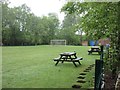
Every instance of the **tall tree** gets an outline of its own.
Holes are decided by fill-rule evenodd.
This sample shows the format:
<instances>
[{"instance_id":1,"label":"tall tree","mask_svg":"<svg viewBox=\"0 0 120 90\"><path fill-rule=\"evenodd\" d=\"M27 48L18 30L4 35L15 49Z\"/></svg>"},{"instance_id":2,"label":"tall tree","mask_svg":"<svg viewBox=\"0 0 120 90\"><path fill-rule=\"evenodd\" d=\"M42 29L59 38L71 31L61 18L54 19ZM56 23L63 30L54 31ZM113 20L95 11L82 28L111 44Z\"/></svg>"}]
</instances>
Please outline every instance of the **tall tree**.
<instances>
[{"instance_id":1,"label":"tall tree","mask_svg":"<svg viewBox=\"0 0 120 90\"><path fill-rule=\"evenodd\" d=\"M62 28L60 31L61 36L62 38L67 40L67 44L72 45L78 45L80 41L79 36L78 36L74 33L80 29L81 28L77 26L78 22L80 22L80 17L79 19L78 15L73 14L69 14L65 16L63 21Z\"/></svg>"},{"instance_id":2,"label":"tall tree","mask_svg":"<svg viewBox=\"0 0 120 90\"><path fill-rule=\"evenodd\" d=\"M109 37L111 40L111 47L113 50L112 56L113 55L112 61L113 59L112 66L116 66L113 68L119 67L118 62L120 65L120 59L119 61L120 55L120 45L117 44L119 44L119 40L118 37L119 39L120 27L119 29L120 22L119 24L120 6L119 8L120 3L118 2L81 2L83 3L77 2L69 2L64 6L63 6L62 10L66 12L67 14L71 14L73 13L81 15L82 19L82 24L79 24L81 27L89 37L94 39L98 39L106 37Z\"/></svg>"}]
</instances>

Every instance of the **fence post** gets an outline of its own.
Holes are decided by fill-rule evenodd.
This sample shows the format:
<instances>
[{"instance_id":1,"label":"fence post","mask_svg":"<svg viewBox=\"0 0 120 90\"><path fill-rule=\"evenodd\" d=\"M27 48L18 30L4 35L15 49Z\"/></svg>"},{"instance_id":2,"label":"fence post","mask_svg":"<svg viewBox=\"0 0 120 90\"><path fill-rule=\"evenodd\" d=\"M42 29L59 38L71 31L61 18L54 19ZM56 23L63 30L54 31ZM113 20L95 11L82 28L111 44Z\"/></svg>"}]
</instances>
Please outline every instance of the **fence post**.
<instances>
[{"instance_id":1,"label":"fence post","mask_svg":"<svg viewBox=\"0 0 120 90\"><path fill-rule=\"evenodd\" d=\"M102 44L100 47L101 51L100 60L104 60L103 59L104 54L103 56L103 50L104 46Z\"/></svg>"},{"instance_id":2,"label":"fence post","mask_svg":"<svg viewBox=\"0 0 120 90\"><path fill-rule=\"evenodd\" d=\"M100 46L101 50L100 60L96 60L95 63L95 79L94 90L101 90L102 83L103 73L103 53L104 55L103 50L103 46L104 45Z\"/></svg>"},{"instance_id":3,"label":"fence post","mask_svg":"<svg viewBox=\"0 0 120 90\"><path fill-rule=\"evenodd\" d=\"M103 60L96 60L95 63L95 87L94 85L95 90L101 90L101 87L102 77L103 71L102 73L103 69L102 71L103 64Z\"/></svg>"}]
</instances>

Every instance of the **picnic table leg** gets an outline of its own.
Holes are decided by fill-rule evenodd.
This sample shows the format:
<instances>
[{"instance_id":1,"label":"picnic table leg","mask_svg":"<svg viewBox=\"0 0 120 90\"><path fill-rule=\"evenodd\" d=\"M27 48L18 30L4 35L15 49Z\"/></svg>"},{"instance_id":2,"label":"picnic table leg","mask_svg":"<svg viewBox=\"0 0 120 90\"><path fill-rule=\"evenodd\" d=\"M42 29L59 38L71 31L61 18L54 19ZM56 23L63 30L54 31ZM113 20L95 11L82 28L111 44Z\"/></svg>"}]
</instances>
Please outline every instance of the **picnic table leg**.
<instances>
[{"instance_id":1,"label":"picnic table leg","mask_svg":"<svg viewBox=\"0 0 120 90\"><path fill-rule=\"evenodd\" d=\"M62 61L62 64L65 60L65 59Z\"/></svg>"},{"instance_id":2,"label":"picnic table leg","mask_svg":"<svg viewBox=\"0 0 120 90\"><path fill-rule=\"evenodd\" d=\"M56 67L59 62L58 60L55 65Z\"/></svg>"},{"instance_id":3,"label":"picnic table leg","mask_svg":"<svg viewBox=\"0 0 120 90\"><path fill-rule=\"evenodd\" d=\"M78 66L76 64L73 60L73 64L75 65L76 68Z\"/></svg>"},{"instance_id":4,"label":"picnic table leg","mask_svg":"<svg viewBox=\"0 0 120 90\"><path fill-rule=\"evenodd\" d=\"M89 53L92 54L92 51Z\"/></svg>"},{"instance_id":5,"label":"picnic table leg","mask_svg":"<svg viewBox=\"0 0 120 90\"><path fill-rule=\"evenodd\" d=\"M99 51L98 53L100 56L101 52L101 51Z\"/></svg>"},{"instance_id":6,"label":"picnic table leg","mask_svg":"<svg viewBox=\"0 0 120 90\"><path fill-rule=\"evenodd\" d=\"M88 54L89 55L93 52L89 51Z\"/></svg>"},{"instance_id":7,"label":"picnic table leg","mask_svg":"<svg viewBox=\"0 0 120 90\"><path fill-rule=\"evenodd\" d=\"M79 65L81 65L80 61L78 61Z\"/></svg>"}]
</instances>

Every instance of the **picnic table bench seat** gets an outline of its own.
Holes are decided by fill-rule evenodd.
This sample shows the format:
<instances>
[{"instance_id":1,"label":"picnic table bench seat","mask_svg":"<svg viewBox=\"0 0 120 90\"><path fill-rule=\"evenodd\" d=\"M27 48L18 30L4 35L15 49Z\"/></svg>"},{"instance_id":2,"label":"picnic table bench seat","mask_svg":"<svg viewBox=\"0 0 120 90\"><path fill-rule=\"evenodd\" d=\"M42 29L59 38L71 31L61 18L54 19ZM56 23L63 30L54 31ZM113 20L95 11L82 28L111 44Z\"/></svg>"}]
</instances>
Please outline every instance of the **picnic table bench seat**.
<instances>
[{"instance_id":1,"label":"picnic table bench seat","mask_svg":"<svg viewBox=\"0 0 120 90\"><path fill-rule=\"evenodd\" d=\"M60 60L63 64L64 60L66 62L73 62L73 63L76 67L78 66L74 63L77 62L81 65L80 61L78 60L83 60L83 58L81 57L75 58L71 60L65 60L62 58L61 60L58 56L58 58L54 58L53 60L58 62L54 65L57 65Z\"/></svg>"},{"instance_id":2,"label":"picnic table bench seat","mask_svg":"<svg viewBox=\"0 0 120 90\"><path fill-rule=\"evenodd\" d=\"M76 62L75 61L83 60L83 58L81 57L76 58L72 60L61 60L59 57L57 58L52 59L55 61L63 61L74 62L72 61ZM62 59L64 59L63 57Z\"/></svg>"},{"instance_id":3,"label":"picnic table bench seat","mask_svg":"<svg viewBox=\"0 0 120 90\"><path fill-rule=\"evenodd\" d=\"M56 61L60 60L59 56L58 58L54 58L53 60Z\"/></svg>"}]
</instances>

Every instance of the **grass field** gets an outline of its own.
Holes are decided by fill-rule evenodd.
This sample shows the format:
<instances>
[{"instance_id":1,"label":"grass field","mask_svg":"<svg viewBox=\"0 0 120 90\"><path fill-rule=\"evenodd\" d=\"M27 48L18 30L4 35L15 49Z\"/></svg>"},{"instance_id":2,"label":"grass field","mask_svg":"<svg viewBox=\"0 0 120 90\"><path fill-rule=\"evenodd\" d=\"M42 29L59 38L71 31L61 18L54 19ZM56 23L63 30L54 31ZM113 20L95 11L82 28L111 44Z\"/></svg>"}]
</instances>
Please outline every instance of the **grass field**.
<instances>
[{"instance_id":1,"label":"grass field","mask_svg":"<svg viewBox=\"0 0 120 90\"><path fill-rule=\"evenodd\" d=\"M90 65L94 63L96 58L99 58L99 55L88 55L87 50L90 48L86 46L49 46L45 45L43 46L22 46L6 47L2 47L2 66L3 70L2 77L2 87L5 88L71 88L71 86L75 83L76 83L77 78L81 72ZM59 63L56 67L55 65L55 61L54 63L53 58L58 57L60 52L74 52L72 51L76 51L78 57L83 57L83 61L81 61L81 65L77 67L74 66L73 63L70 63L66 62L62 64L63 63ZM83 87L90 87L90 79L91 81L93 74L94 76L94 70L93 70L85 77L87 77L86 79L87 83L83 84Z\"/></svg>"}]
</instances>

